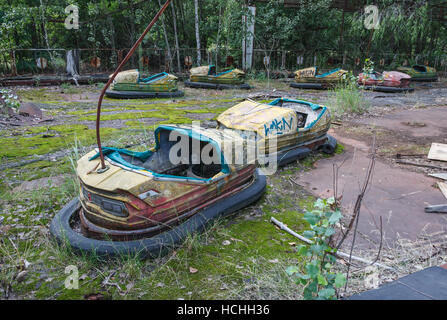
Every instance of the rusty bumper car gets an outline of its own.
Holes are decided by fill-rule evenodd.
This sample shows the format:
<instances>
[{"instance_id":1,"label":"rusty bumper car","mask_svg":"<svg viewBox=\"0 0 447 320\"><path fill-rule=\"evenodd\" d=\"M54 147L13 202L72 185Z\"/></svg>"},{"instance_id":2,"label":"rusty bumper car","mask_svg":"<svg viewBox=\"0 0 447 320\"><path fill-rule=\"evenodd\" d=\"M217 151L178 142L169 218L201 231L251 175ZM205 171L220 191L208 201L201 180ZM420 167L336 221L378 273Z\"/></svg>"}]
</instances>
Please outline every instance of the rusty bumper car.
<instances>
[{"instance_id":1,"label":"rusty bumper car","mask_svg":"<svg viewBox=\"0 0 447 320\"><path fill-rule=\"evenodd\" d=\"M244 89L246 90L251 89L250 85L244 83L245 78L245 74L242 70L236 69L231 69L220 73L216 73L216 68L213 64L208 66L203 66L190 69L190 80L184 82L185 86L193 88L214 89L220 90L225 89Z\"/></svg>"},{"instance_id":2,"label":"rusty bumper car","mask_svg":"<svg viewBox=\"0 0 447 320\"><path fill-rule=\"evenodd\" d=\"M411 77L407 74L395 71L385 71L382 73L377 72L367 73L363 73L359 74L358 79L358 83L361 88L367 90L371 90L380 92L393 93L406 92L410 92L414 91L414 88L409 87Z\"/></svg>"},{"instance_id":3,"label":"rusty bumper car","mask_svg":"<svg viewBox=\"0 0 447 320\"><path fill-rule=\"evenodd\" d=\"M184 92L178 90L178 86L177 84L178 78L171 74L165 72L153 75L146 78L140 78L140 73L137 69L124 71L117 74L109 90L106 91L106 96L110 98L123 99L134 99L157 98L169 98L180 97L184 95Z\"/></svg>"},{"instance_id":4,"label":"rusty bumper car","mask_svg":"<svg viewBox=\"0 0 447 320\"><path fill-rule=\"evenodd\" d=\"M430 67L423 65L414 65L410 67L406 67L402 66L397 68L397 70L410 76L411 77L411 81L427 81L429 82L438 80L438 77L436 69L432 67Z\"/></svg>"},{"instance_id":5,"label":"rusty bumper car","mask_svg":"<svg viewBox=\"0 0 447 320\"><path fill-rule=\"evenodd\" d=\"M337 143L336 139L327 134L331 123L331 116L327 107L302 100L279 98L267 104L259 103L252 101L245 101L223 112L217 119L219 128L233 130L243 137L252 136L259 150L257 158L259 163L266 164L274 157L278 166L282 166L305 157L312 151L321 151L328 154L334 154Z\"/></svg>"},{"instance_id":6,"label":"rusty bumper car","mask_svg":"<svg viewBox=\"0 0 447 320\"><path fill-rule=\"evenodd\" d=\"M142 257L158 257L168 252L180 244L189 235L201 231L215 219L226 216L258 200L265 191L266 183L265 176L258 173L255 164L232 165L231 160L225 158L219 147L224 140L239 139L235 133L223 133L216 129L202 129L198 132L187 126L160 126L155 131L156 145L153 149L143 152L137 152L124 149L103 148L104 156L107 170L101 169L99 156L97 150L92 151L80 159L77 164L77 174L80 184L79 196L66 205L51 221L50 232L60 242L68 242L75 250L94 253L99 256L114 256L136 254ZM201 160L197 162L197 156L205 153L216 159L216 163L206 164ZM191 151L196 146L197 152L178 153L179 141ZM173 161L173 155L177 162Z\"/></svg>"},{"instance_id":7,"label":"rusty bumper car","mask_svg":"<svg viewBox=\"0 0 447 320\"><path fill-rule=\"evenodd\" d=\"M302 69L295 72L295 81L290 84L291 87L301 89L327 89L331 88L335 86L342 81L344 76L349 72L339 68L331 70L325 73L318 73L318 67L311 67L309 68Z\"/></svg>"}]
</instances>

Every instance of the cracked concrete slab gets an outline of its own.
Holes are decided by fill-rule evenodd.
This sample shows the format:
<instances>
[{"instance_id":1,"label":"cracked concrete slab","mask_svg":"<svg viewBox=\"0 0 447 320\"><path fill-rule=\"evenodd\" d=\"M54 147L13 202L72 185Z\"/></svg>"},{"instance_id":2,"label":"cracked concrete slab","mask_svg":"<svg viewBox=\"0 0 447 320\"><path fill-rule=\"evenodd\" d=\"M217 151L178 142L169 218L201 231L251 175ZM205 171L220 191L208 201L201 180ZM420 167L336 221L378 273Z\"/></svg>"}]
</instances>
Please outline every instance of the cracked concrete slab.
<instances>
[{"instance_id":1,"label":"cracked concrete slab","mask_svg":"<svg viewBox=\"0 0 447 320\"><path fill-rule=\"evenodd\" d=\"M439 214L429 214L424 212L424 206L446 203L447 201L435 187L437 179L389 165L380 160L376 160L373 177L363 202L359 222L359 231L378 242L380 238L379 220L382 216L384 238L389 245L399 238L415 239L421 234L447 230L447 217ZM370 159L369 147L364 142L338 136L332 132L340 143L345 144L345 152L330 158L321 160L316 163L316 168L310 171L301 173L296 181L317 196L326 198L333 195L333 163L340 167L338 177L338 195L343 194L342 205L345 214L351 214L365 177Z\"/></svg>"}]
</instances>

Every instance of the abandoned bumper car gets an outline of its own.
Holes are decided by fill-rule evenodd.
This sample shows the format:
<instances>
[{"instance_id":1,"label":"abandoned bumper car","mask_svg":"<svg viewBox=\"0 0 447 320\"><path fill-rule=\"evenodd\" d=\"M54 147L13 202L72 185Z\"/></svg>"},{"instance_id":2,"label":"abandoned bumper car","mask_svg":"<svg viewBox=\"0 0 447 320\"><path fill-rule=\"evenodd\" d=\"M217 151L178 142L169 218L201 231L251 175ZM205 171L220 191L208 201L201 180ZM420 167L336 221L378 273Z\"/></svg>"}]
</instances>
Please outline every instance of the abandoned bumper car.
<instances>
[{"instance_id":1,"label":"abandoned bumper car","mask_svg":"<svg viewBox=\"0 0 447 320\"><path fill-rule=\"evenodd\" d=\"M398 71L409 75L410 76L412 81L437 81L438 79L437 72L435 68L422 65L414 65L410 67L405 67L403 66L398 68Z\"/></svg>"},{"instance_id":2,"label":"abandoned bumper car","mask_svg":"<svg viewBox=\"0 0 447 320\"><path fill-rule=\"evenodd\" d=\"M366 90L371 90L381 92L386 92L390 93L397 92L409 92L414 91L414 88L409 87L410 79L411 77L408 75L400 72L394 71L385 71L381 73L374 71L370 73L363 73L359 74L358 79L358 83L360 87Z\"/></svg>"},{"instance_id":3,"label":"abandoned bumper car","mask_svg":"<svg viewBox=\"0 0 447 320\"><path fill-rule=\"evenodd\" d=\"M165 73L165 72L153 75L146 78L140 78L140 72L135 69L121 72L117 74L109 90L106 91L106 96L110 98L128 99L161 98L181 97L185 94L183 92L178 90L178 86L177 84L178 78L171 74Z\"/></svg>"},{"instance_id":4,"label":"abandoned bumper car","mask_svg":"<svg viewBox=\"0 0 447 320\"><path fill-rule=\"evenodd\" d=\"M245 74L242 70L236 69L232 69L218 73L216 73L216 68L215 65L203 66L190 69L190 80L184 82L185 86L194 88L215 89L251 89L250 85L244 83Z\"/></svg>"},{"instance_id":5,"label":"abandoned bumper car","mask_svg":"<svg viewBox=\"0 0 447 320\"><path fill-rule=\"evenodd\" d=\"M319 150L330 155L335 152L337 143L336 139L327 134L330 127L331 117L329 110L325 106L314 104L308 101L279 98L267 104L259 103L249 100L243 102L223 112L217 119L219 128L234 131L246 139L251 136L256 142L258 164L268 165L273 159L278 167L305 157L312 151Z\"/></svg>"},{"instance_id":6,"label":"abandoned bumper car","mask_svg":"<svg viewBox=\"0 0 447 320\"><path fill-rule=\"evenodd\" d=\"M295 72L295 81L289 85L294 88L305 89L327 89L333 87L343 80L344 76L349 72L339 68L331 70L325 73L319 74L317 66L308 68L302 69Z\"/></svg>"},{"instance_id":7,"label":"abandoned bumper car","mask_svg":"<svg viewBox=\"0 0 447 320\"><path fill-rule=\"evenodd\" d=\"M78 251L93 252L99 256L113 256L129 254L137 254L143 257L157 257L164 254L182 242L187 236L200 231L208 224L217 218L225 216L250 204L262 196L266 186L266 180L264 175L259 174L254 163L234 164L233 159L226 158L219 147L226 142L240 139L235 131L223 132L216 129L202 129L198 131L189 126L160 126L155 131L156 146L152 149L144 152L137 152L124 149L102 148L106 167L101 169L98 151L94 150L81 158L77 164L77 174L80 184L80 194L60 211L52 221L50 229L53 236L60 242L68 241L70 245ZM205 153L215 160L207 165L202 158Z\"/></svg>"}]
</instances>

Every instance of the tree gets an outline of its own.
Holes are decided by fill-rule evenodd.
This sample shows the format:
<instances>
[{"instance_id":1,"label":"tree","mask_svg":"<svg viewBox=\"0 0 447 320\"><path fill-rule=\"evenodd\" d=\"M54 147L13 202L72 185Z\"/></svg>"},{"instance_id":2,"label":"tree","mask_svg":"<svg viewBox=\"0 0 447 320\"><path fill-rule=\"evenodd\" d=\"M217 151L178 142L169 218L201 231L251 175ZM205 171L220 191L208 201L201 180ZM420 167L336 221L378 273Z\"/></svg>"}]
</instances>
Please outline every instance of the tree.
<instances>
[{"instance_id":1,"label":"tree","mask_svg":"<svg viewBox=\"0 0 447 320\"><path fill-rule=\"evenodd\" d=\"M195 16L195 33L196 37L197 53L197 64L200 65L201 65L201 47L200 40L199 21L198 2L198 0L194 0Z\"/></svg>"}]
</instances>

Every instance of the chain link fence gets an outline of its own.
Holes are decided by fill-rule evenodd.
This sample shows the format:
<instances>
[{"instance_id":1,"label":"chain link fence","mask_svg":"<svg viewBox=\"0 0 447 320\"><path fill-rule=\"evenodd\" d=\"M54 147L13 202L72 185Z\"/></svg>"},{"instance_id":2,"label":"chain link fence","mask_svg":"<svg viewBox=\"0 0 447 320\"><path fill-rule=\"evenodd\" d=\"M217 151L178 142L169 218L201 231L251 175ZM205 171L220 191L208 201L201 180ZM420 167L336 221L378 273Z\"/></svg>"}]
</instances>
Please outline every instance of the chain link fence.
<instances>
[{"instance_id":1,"label":"chain link fence","mask_svg":"<svg viewBox=\"0 0 447 320\"><path fill-rule=\"evenodd\" d=\"M339 67L356 72L360 72L367 54L360 52L356 53L348 52L341 54L336 51L311 51L269 50L255 49L253 53L253 71L265 71L266 67L264 63L269 60L269 71L278 71L285 70L292 72L298 69L316 65L321 69L329 69ZM66 60L68 49L0 49L0 77L40 75L66 75ZM171 60L167 50L159 48L139 48L126 65L125 69L137 68L146 74L161 72L187 73L190 67L198 65L198 50L193 48L170 49ZM113 72L129 51L128 47L124 49L100 48L102 49L79 49L79 69L81 75L108 73ZM423 64L432 66L442 73L447 73L447 54L437 55L422 55L382 52L375 52L368 55L374 62L377 70L392 70L403 64ZM233 67L242 68L242 50L213 49L211 50L200 49L201 65L212 64L216 65L218 71Z\"/></svg>"}]
</instances>

